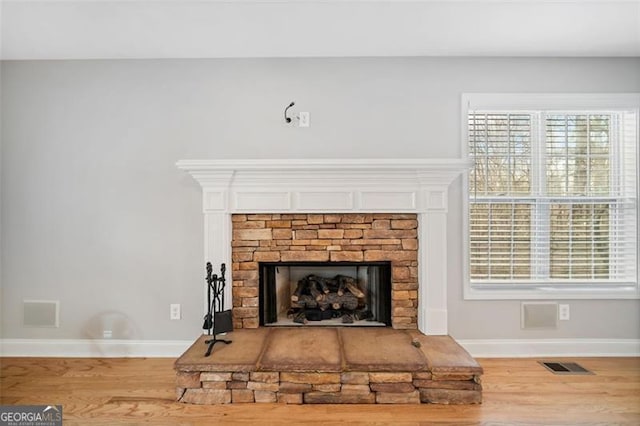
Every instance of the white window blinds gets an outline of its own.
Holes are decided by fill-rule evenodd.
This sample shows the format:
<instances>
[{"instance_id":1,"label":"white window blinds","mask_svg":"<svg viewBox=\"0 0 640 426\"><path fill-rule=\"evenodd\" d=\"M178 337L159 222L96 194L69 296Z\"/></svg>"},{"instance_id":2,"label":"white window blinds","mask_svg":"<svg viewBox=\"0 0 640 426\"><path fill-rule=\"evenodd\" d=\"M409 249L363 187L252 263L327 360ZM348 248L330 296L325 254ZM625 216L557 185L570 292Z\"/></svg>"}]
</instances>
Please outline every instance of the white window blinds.
<instances>
[{"instance_id":1,"label":"white window blinds","mask_svg":"<svg viewBox=\"0 0 640 426\"><path fill-rule=\"evenodd\" d=\"M637 284L637 171L638 119L636 111L594 110L587 111L517 110L488 110L468 111L468 151L475 164L469 175L469 272L472 285L508 283L537 283L572 284L576 283Z\"/></svg>"}]
</instances>

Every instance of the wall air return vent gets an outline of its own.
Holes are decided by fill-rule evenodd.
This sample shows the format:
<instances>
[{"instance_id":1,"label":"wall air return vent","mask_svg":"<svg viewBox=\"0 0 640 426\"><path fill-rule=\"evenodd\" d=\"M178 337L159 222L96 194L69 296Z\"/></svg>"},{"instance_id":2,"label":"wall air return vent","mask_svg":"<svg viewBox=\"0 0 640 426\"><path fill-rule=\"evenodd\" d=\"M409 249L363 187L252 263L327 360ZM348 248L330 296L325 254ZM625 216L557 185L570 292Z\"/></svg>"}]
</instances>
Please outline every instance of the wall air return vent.
<instances>
[{"instance_id":1,"label":"wall air return vent","mask_svg":"<svg viewBox=\"0 0 640 426\"><path fill-rule=\"evenodd\" d=\"M23 300L23 325L29 327L59 327L59 301L37 300Z\"/></svg>"},{"instance_id":2,"label":"wall air return vent","mask_svg":"<svg viewBox=\"0 0 640 426\"><path fill-rule=\"evenodd\" d=\"M558 306L556 302L523 302L521 306L521 329L550 329L557 328Z\"/></svg>"}]
</instances>

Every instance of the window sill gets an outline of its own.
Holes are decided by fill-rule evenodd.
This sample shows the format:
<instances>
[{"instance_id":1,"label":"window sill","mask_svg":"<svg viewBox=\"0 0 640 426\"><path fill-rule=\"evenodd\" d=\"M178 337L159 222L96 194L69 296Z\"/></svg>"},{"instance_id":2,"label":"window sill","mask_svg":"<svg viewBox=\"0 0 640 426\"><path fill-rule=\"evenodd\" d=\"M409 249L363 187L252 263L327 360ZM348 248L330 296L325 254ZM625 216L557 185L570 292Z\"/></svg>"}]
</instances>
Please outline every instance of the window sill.
<instances>
[{"instance_id":1,"label":"window sill","mask_svg":"<svg viewBox=\"0 0 640 426\"><path fill-rule=\"evenodd\" d=\"M533 300L551 300L584 299L598 300L617 299L640 299L640 288L632 283L624 285L568 285L538 284L516 285L494 284L471 285L467 283L464 289L464 300L518 300L522 299Z\"/></svg>"}]
</instances>

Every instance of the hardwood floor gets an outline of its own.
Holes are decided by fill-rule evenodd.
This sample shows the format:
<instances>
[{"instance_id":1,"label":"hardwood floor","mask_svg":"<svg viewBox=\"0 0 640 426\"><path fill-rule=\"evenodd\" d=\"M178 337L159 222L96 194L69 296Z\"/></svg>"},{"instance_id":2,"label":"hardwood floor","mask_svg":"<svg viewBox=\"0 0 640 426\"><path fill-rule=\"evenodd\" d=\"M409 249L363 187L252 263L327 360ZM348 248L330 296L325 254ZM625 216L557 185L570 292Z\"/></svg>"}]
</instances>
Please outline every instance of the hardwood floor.
<instances>
[{"instance_id":1,"label":"hardwood floor","mask_svg":"<svg viewBox=\"0 0 640 426\"><path fill-rule=\"evenodd\" d=\"M538 359L478 359L483 368L484 403L480 405L458 406L416 405L339 405L238 404L214 406L187 405L175 402L173 359L137 359L1 358L0 403L4 405L25 404L63 404L64 425L117 424L135 425L147 423L156 425L227 424L385 424L403 425L432 424L542 425L565 424L640 425L640 358L573 358L596 375L569 376L553 375L537 363Z\"/></svg>"}]
</instances>

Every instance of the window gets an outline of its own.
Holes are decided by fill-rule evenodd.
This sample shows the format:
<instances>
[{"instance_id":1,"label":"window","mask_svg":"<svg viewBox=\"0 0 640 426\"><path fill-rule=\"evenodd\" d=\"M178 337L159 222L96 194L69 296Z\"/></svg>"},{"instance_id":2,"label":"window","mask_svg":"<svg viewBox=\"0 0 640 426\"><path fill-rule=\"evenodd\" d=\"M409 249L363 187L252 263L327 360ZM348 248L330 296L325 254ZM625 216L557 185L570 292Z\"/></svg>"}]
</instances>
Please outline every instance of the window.
<instances>
[{"instance_id":1,"label":"window","mask_svg":"<svg viewBox=\"0 0 640 426\"><path fill-rule=\"evenodd\" d=\"M468 298L537 297L542 298L581 297L638 297L637 272L638 266L637 191L638 99L636 95L467 95L463 99L465 147L474 164L468 175L467 271L468 281L465 294Z\"/></svg>"}]
</instances>

